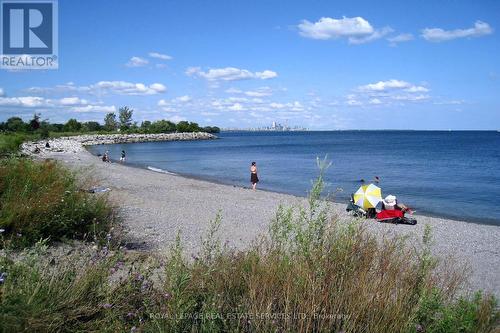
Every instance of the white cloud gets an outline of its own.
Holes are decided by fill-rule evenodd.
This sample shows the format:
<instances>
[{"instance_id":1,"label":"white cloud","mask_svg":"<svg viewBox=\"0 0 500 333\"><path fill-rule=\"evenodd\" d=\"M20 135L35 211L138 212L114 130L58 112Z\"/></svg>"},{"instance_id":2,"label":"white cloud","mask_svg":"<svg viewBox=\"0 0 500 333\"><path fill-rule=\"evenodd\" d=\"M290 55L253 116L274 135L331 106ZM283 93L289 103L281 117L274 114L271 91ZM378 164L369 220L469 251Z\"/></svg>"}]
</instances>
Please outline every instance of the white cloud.
<instances>
[{"instance_id":1,"label":"white cloud","mask_svg":"<svg viewBox=\"0 0 500 333\"><path fill-rule=\"evenodd\" d=\"M235 88L231 88L233 87L230 88L224 91L227 93L230 94L236 94L243 93L243 91L239 89Z\"/></svg>"},{"instance_id":2,"label":"white cloud","mask_svg":"<svg viewBox=\"0 0 500 333\"><path fill-rule=\"evenodd\" d=\"M405 91L413 93L418 92L428 92L429 90L428 88L421 86L412 86L406 89L405 90Z\"/></svg>"},{"instance_id":3,"label":"white cloud","mask_svg":"<svg viewBox=\"0 0 500 333\"><path fill-rule=\"evenodd\" d=\"M190 96L186 95L178 97L174 99L173 98L173 102L186 103L191 101L193 99Z\"/></svg>"},{"instance_id":4,"label":"white cloud","mask_svg":"<svg viewBox=\"0 0 500 333\"><path fill-rule=\"evenodd\" d=\"M255 91L245 91L245 95L252 97L263 97L271 95L271 94L267 92Z\"/></svg>"},{"instance_id":5,"label":"white cloud","mask_svg":"<svg viewBox=\"0 0 500 333\"><path fill-rule=\"evenodd\" d=\"M384 27L384 28L377 30L376 30L371 34L366 36L360 37L349 37L348 41L349 41L350 44L354 44L357 45L366 43L374 41L378 39L382 38L388 34L393 32L394 31L392 28L388 27Z\"/></svg>"},{"instance_id":6,"label":"white cloud","mask_svg":"<svg viewBox=\"0 0 500 333\"><path fill-rule=\"evenodd\" d=\"M169 101L170 100L160 99L157 104L157 105L162 108L163 111L168 112L180 112L179 108L183 108L186 104L192 100L191 96L185 95L173 99Z\"/></svg>"},{"instance_id":7,"label":"white cloud","mask_svg":"<svg viewBox=\"0 0 500 333\"><path fill-rule=\"evenodd\" d=\"M278 76L276 72L269 70L265 70L261 72L252 72L248 70L231 67L210 69L206 72L202 71L200 67L189 67L185 73L189 76L197 76L205 79L209 81L232 81L239 80L256 79L260 79L264 80L274 78Z\"/></svg>"},{"instance_id":8,"label":"white cloud","mask_svg":"<svg viewBox=\"0 0 500 333\"><path fill-rule=\"evenodd\" d=\"M241 89L231 88L230 88L224 91L227 93L232 94L243 94L250 97L262 97L271 96L272 94L272 89L269 87L261 87L253 90L245 91L239 90Z\"/></svg>"},{"instance_id":9,"label":"white cloud","mask_svg":"<svg viewBox=\"0 0 500 333\"><path fill-rule=\"evenodd\" d=\"M273 102L268 105L272 109L282 110L299 111L303 111L305 108L303 104L298 101L293 101L295 102L281 103Z\"/></svg>"},{"instance_id":10,"label":"white cloud","mask_svg":"<svg viewBox=\"0 0 500 333\"><path fill-rule=\"evenodd\" d=\"M282 103L279 103L273 102L269 104L270 107L274 109L282 109L286 107L286 105Z\"/></svg>"},{"instance_id":11,"label":"white cloud","mask_svg":"<svg viewBox=\"0 0 500 333\"><path fill-rule=\"evenodd\" d=\"M93 94L97 95L102 94L135 95L152 95L165 92L168 89L162 84L158 83L154 83L148 86L148 85L141 83L134 83L123 81L102 81L86 86L78 86L73 83L69 83L52 87L32 87L27 89L28 92L37 94L60 93L71 92L76 93L74 92Z\"/></svg>"},{"instance_id":12,"label":"white cloud","mask_svg":"<svg viewBox=\"0 0 500 333\"><path fill-rule=\"evenodd\" d=\"M165 92L167 88L162 84L158 83L154 83L148 86L142 83L133 83L122 81L102 81L90 86L91 90L98 92L118 94L123 95L152 95Z\"/></svg>"},{"instance_id":13,"label":"white cloud","mask_svg":"<svg viewBox=\"0 0 500 333\"><path fill-rule=\"evenodd\" d=\"M200 115L205 116L216 116L220 115L220 113L214 112L207 112L203 111L205 112L201 112Z\"/></svg>"},{"instance_id":14,"label":"white cloud","mask_svg":"<svg viewBox=\"0 0 500 333\"><path fill-rule=\"evenodd\" d=\"M264 97L272 95L272 90L268 87L263 87L252 91L247 91L243 93L246 95L252 97Z\"/></svg>"},{"instance_id":15,"label":"white cloud","mask_svg":"<svg viewBox=\"0 0 500 333\"><path fill-rule=\"evenodd\" d=\"M80 99L79 97L65 97L67 98L62 98L59 100L59 104L68 106L77 105L87 105L88 103L88 101L84 99Z\"/></svg>"},{"instance_id":16,"label":"white cloud","mask_svg":"<svg viewBox=\"0 0 500 333\"><path fill-rule=\"evenodd\" d=\"M158 106L162 107L165 106L169 106L169 104L166 100L162 99L158 101Z\"/></svg>"},{"instance_id":17,"label":"white cloud","mask_svg":"<svg viewBox=\"0 0 500 333\"><path fill-rule=\"evenodd\" d=\"M164 92L166 91L166 87L162 84L158 83L154 83L150 85L149 88L156 92Z\"/></svg>"},{"instance_id":18,"label":"white cloud","mask_svg":"<svg viewBox=\"0 0 500 333\"><path fill-rule=\"evenodd\" d=\"M356 94L351 94L347 96L347 104L353 106L366 105L364 104L375 105L379 105L383 104L387 105L392 104L396 101L404 102L402 101L414 102L426 100L432 98L426 93L430 91L427 87L416 85L406 81L393 79L385 81L379 81L375 83L360 86L355 89Z\"/></svg>"},{"instance_id":19,"label":"white cloud","mask_svg":"<svg viewBox=\"0 0 500 333\"><path fill-rule=\"evenodd\" d=\"M478 37L486 35L493 33L493 29L491 28L489 24L481 21L475 21L474 27L466 29L445 30L440 28L426 28L422 30L422 37L428 41L433 42L441 42L455 39L459 38L474 37Z\"/></svg>"},{"instance_id":20,"label":"white cloud","mask_svg":"<svg viewBox=\"0 0 500 333\"><path fill-rule=\"evenodd\" d=\"M403 34L395 35L397 36L387 38L388 41L394 46L398 43L410 41L414 39L414 38L413 34L407 33L401 33Z\"/></svg>"},{"instance_id":21,"label":"white cloud","mask_svg":"<svg viewBox=\"0 0 500 333\"><path fill-rule=\"evenodd\" d=\"M243 105L240 103L236 103L228 107L228 110L233 111L243 111L244 109Z\"/></svg>"},{"instance_id":22,"label":"white cloud","mask_svg":"<svg viewBox=\"0 0 500 333\"><path fill-rule=\"evenodd\" d=\"M349 106L362 106L363 104L362 102L358 100L356 95L352 94L346 96L347 98L346 104Z\"/></svg>"},{"instance_id":23,"label":"white cloud","mask_svg":"<svg viewBox=\"0 0 500 333\"><path fill-rule=\"evenodd\" d=\"M381 100L377 98L372 98L374 99L370 99L369 104L375 105L382 104L382 101Z\"/></svg>"},{"instance_id":24,"label":"white cloud","mask_svg":"<svg viewBox=\"0 0 500 333\"><path fill-rule=\"evenodd\" d=\"M269 70L265 70L262 72L257 72L253 75L257 78L262 79L264 80L273 78L277 77L277 73L273 71Z\"/></svg>"},{"instance_id":25,"label":"white cloud","mask_svg":"<svg viewBox=\"0 0 500 333\"><path fill-rule=\"evenodd\" d=\"M163 54L156 52L150 52L149 55L150 57L163 60L170 60L174 58L168 55L164 54Z\"/></svg>"},{"instance_id":26,"label":"white cloud","mask_svg":"<svg viewBox=\"0 0 500 333\"><path fill-rule=\"evenodd\" d=\"M89 92L90 88L91 87L85 86L81 86L83 87L76 86L73 82L69 82L65 84L56 85L53 87L31 87L25 90L28 91L26 92L37 94L65 93L68 92Z\"/></svg>"},{"instance_id":27,"label":"white cloud","mask_svg":"<svg viewBox=\"0 0 500 333\"><path fill-rule=\"evenodd\" d=\"M322 17L316 22L312 22L304 20L298 25L299 33L302 36L307 38L323 40L344 38L348 39L349 44L362 44L374 41L383 37L394 31L389 27L385 27L380 29L376 29L365 19L361 17L353 17L351 18L345 17L338 19L327 17Z\"/></svg>"},{"instance_id":28,"label":"white cloud","mask_svg":"<svg viewBox=\"0 0 500 333\"><path fill-rule=\"evenodd\" d=\"M300 111L304 110L304 106L299 102L298 101L294 101L294 102L290 104L290 110L295 111Z\"/></svg>"},{"instance_id":29,"label":"white cloud","mask_svg":"<svg viewBox=\"0 0 500 333\"><path fill-rule=\"evenodd\" d=\"M350 18L344 17L341 19L335 19L328 17L323 17L314 23L304 20L298 26L300 35L307 38L326 40L329 39L334 39L342 37L357 37L371 35L374 31L374 29L368 21L361 17L356 17Z\"/></svg>"},{"instance_id":30,"label":"white cloud","mask_svg":"<svg viewBox=\"0 0 500 333\"><path fill-rule=\"evenodd\" d=\"M68 111L84 113L89 112L112 112L116 111L116 106L109 106L101 105L101 103L91 103L85 99L81 99L78 97L67 97L59 99L47 99L42 97L26 96L22 96L20 97L12 97L8 98L4 97L0 97L0 107L17 107L21 109L44 108L66 112Z\"/></svg>"},{"instance_id":31,"label":"white cloud","mask_svg":"<svg viewBox=\"0 0 500 333\"><path fill-rule=\"evenodd\" d=\"M141 67L146 66L149 62L148 60L143 58L134 56L135 57L130 58L129 62L125 65L128 67Z\"/></svg>"},{"instance_id":32,"label":"white cloud","mask_svg":"<svg viewBox=\"0 0 500 333\"><path fill-rule=\"evenodd\" d=\"M464 100L444 100L442 101L438 101L433 103L433 104L438 105L461 105L466 103L466 101Z\"/></svg>"},{"instance_id":33,"label":"white cloud","mask_svg":"<svg viewBox=\"0 0 500 333\"><path fill-rule=\"evenodd\" d=\"M412 84L408 82L400 80L391 79L387 81L381 81L361 86L356 89L361 92L374 94L379 93L385 93L397 91L403 91L407 93L422 93L429 92L429 89L425 87Z\"/></svg>"},{"instance_id":34,"label":"white cloud","mask_svg":"<svg viewBox=\"0 0 500 333\"><path fill-rule=\"evenodd\" d=\"M181 121L186 121L186 118L185 118L177 115L173 116L167 119L175 123L177 123Z\"/></svg>"},{"instance_id":35,"label":"white cloud","mask_svg":"<svg viewBox=\"0 0 500 333\"><path fill-rule=\"evenodd\" d=\"M26 107L30 108L33 107L37 107L50 105L49 101L44 98L40 97L28 96L24 96L26 97L0 97L0 106L9 106Z\"/></svg>"},{"instance_id":36,"label":"white cloud","mask_svg":"<svg viewBox=\"0 0 500 333\"><path fill-rule=\"evenodd\" d=\"M103 113L116 112L117 110L115 106L114 105L110 106L94 105L87 105L85 106L79 106L73 107L72 106L71 111L82 113L88 113L92 112Z\"/></svg>"},{"instance_id":37,"label":"white cloud","mask_svg":"<svg viewBox=\"0 0 500 333\"><path fill-rule=\"evenodd\" d=\"M391 79L392 80L385 81L381 81L374 83L369 84L358 87L359 91L384 91L390 89L396 89L407 88L411 87L411 84L407 82L399 80Z\"/></svg>"},{"instance_id":38,"label":"white cloud","mask_svg":"<svg viewBox=\"0 0 500 333\"><path fill-rule=\"evenodd\" d=\"M430 98L430 96L421 94L419 95L412 95L409 94L405 95L396 95L392 96L392 99L402 101L417 101L426 100Z\"/></svg>"},{"instance_id":39,"label":"white cloud","mask_svg":"<svg viewBox=\"0 0 500 333\"><path fill-rule=\"evenodd\" d=\"M5 94L3 88L0 88L0 97L4 96Z\"/></svg>"}]
</instances>

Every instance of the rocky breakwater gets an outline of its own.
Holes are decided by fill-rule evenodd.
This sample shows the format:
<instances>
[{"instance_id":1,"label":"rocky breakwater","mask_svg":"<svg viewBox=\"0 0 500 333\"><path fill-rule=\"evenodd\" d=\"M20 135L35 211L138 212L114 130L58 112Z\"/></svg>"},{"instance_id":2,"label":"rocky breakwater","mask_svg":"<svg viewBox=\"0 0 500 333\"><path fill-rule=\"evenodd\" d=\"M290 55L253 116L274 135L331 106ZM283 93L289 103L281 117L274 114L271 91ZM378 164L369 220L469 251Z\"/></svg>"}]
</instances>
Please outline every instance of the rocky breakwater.
<instances>
[{"instance_id":1,"label":"rocky breakwater","mask_svg":"<svg viewBox=\"0 0 500 333\"><path fill-rule=\"evenodd\" d=\"M192 132L188 133L175 133L143 134L105 134L83 135L50 139L46 140L22 143L21 152L28 155L37 154L42 155L57 152L71 152L76 153L84 150L84 146L98 145L103 144L133 143L144 142L167 141L209 140L218 138L215 135L204 132Z\"/></svg>"}]
</instances>

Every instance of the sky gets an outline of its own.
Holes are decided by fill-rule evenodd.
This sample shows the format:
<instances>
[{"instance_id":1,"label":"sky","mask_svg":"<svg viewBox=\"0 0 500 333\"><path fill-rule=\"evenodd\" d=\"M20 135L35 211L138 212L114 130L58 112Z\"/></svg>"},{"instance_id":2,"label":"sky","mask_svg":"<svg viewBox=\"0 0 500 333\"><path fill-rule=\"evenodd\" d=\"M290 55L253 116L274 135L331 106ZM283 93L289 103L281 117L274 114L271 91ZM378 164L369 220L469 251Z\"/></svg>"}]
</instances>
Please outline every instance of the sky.
<instances>
[{"instance_id":1,"label":"sky","mask_svg":"<svg viewBox=\"0 0 500 333\"><path fill-rule=\"evenodd\" d=\"M11 71L0 69L0 122L16 115L29 120L36 111L51 122L64 122L71 118L102 121L106 113L128 106L133 109L135 121L166 119L176 122L184 120L225 128L250 128L268 126L273 122L317 130L350 129L457 129L500 130L500 1L433 0L383 1L278 1L274 0L244 1L164 1L98 0L86 1L59 0L58 69Z\"/></svg>"}]
</instances>

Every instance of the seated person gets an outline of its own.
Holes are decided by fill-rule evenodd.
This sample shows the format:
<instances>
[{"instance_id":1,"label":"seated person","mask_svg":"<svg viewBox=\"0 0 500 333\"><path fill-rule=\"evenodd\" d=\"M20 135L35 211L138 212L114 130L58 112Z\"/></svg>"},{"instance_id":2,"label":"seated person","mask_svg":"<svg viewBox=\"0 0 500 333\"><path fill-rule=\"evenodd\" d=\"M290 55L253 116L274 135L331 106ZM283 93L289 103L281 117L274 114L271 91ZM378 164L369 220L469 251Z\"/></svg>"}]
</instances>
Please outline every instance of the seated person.
<instances>
[{"instance_id":1,"label":"seated person","mask_svg":"<svg viewBox=\"0 0 500 333\"><path fill-rule=\"evenodd\" d=\"M392 218L403 217L405 212L409 211L411 214L411 210L403 204L397 202L396 196L392 195L388 195L384 200L380 201L377 207L377 219L381 220L382 219L387 219Z\"/></svg>"}]
</instances>

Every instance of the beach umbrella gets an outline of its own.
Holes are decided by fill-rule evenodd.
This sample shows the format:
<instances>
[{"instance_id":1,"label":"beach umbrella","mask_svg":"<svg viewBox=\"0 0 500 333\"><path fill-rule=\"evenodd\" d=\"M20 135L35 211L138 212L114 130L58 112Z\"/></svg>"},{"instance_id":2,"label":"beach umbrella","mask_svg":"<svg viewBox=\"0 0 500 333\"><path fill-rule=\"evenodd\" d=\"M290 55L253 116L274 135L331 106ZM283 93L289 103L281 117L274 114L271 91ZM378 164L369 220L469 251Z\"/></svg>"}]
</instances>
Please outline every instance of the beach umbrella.
<instances>
[{"instance_id":1,"label":"beach umbrella","mask_svg":"<svg viewBox=\"0 0 500 333\"><path fill-rule=\"evenodd\" d=\"M354 194L354 203L359 206L365 209L371 208L375 208L376 206L382 199L381 189L377 186L373 184L368 184L360 187Z\"/></svg>"}]
</instances>

